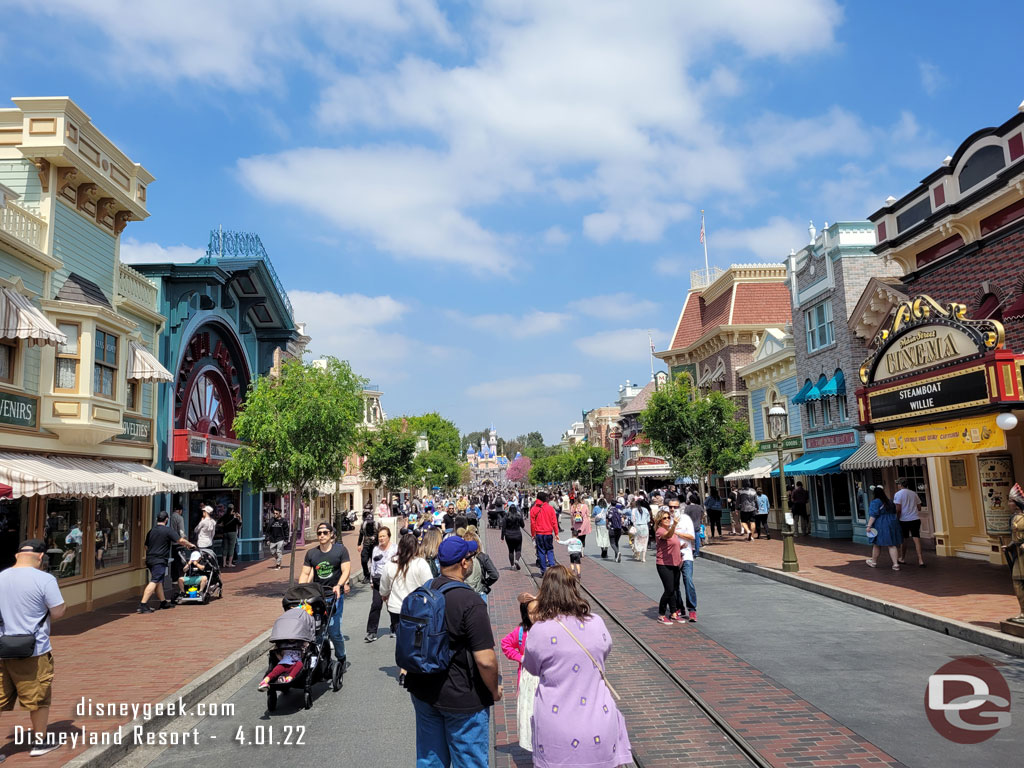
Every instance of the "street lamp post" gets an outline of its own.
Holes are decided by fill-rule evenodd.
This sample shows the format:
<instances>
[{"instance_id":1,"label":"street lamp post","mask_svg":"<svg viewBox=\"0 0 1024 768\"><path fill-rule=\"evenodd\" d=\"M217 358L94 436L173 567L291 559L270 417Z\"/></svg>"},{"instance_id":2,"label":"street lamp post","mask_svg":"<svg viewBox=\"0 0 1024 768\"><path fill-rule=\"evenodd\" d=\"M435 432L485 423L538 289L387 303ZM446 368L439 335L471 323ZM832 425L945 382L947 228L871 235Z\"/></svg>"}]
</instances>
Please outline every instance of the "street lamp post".
<instances>
[{"instance_id":1,"label":"street lamp post","mask_svg":"<svg viewBox=\"0 0 1024 768\"><path fill-rule=\"evenodd\" d=\"M771 437L776 443L779 470L781 503L783 515L783 556L782 571L787 572L798 572L799 568L794 540L794 521L789 509L786 488L783 458L783 444L788 431L788 416L785 408L781 405L775 405L769 410L768 418Z\"/></svg>"},{"instance_id":2,"label":"street lamp post","mask_svg":"<svg viewBox=\"0 0 1024 768\"><path fill-rule=\"evenodd\" d=\"M594 462L592 457L587 457L588 471L588 477L589 487L592 494L593 491L593 464Z\"/></svg>"},{"instance_id":3,"label":"street lamp post","mask_svg":"<svg viewBox=\"0 0 1024 768\"><path fill-rule=\"evenodd\" d=\"M634 461L635 477L635 487L634 491L635 493L639 491L639 458L640 448L636 445L630 446L630 453Z\"/></svg>"}]
</instances>

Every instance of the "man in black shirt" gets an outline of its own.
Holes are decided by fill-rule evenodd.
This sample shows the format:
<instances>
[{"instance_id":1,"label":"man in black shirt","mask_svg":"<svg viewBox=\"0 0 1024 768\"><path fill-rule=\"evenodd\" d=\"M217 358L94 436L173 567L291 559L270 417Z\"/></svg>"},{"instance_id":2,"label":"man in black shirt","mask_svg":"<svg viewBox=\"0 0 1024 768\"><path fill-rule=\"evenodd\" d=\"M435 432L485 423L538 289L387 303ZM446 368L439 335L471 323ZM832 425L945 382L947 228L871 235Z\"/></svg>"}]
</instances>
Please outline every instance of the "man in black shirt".
<instances>
[{"instance_id":1,"label":"man in black shirt","mask_svg":"<svg viewBox=\"0 0 1024 768\"><path fill-rule=\"evenodd\" d=\"M334 607L328 626L328 634L331 639L336 658L344 671L346 658L344 639L341 628L345 594L349 592L350 557L346 547L335 541L333 528L326 523L321 522L317 527L318 546L307 551L298 583L317 583L331 589L332 595L327 604Z\"/></svg>"},{"instance_id":2,"label":"man in black shirt","mask_svg":"<svg viewBox=\"0 0 1024 768\"><path fill-rule=\"evenodd\" d=\"M146 565L150 572L150 579L146 586L136 613L151 613L155 610L146 604L155 592L160 602L159 608L171 608L175 605L165 598L163 583L167 570L168 561L175 545L190 548L196 548L193 544L167 525L168 513L162 510L157 514L157 524L148 532L145 542L147 550L146 557Z\"/></svg>"},{"instance_id":3,"label":"man in black shirt","mask_svg":"<svg viewBox=\"0 0 1024 768\"><path fill-rule=\"evenodd\" d=\"M371 579L369 565L373 550L376 544L378 528L372 510L366 510L364 514L357 541L357 549L360 553L362 572L362 583L369 583Z\"/></svg>"},{"instance_id":4,"label":"man in black shirt","mask_svg":"<svg viewBox=\"0 0 1024 768\"><path fill-rule=\"evenodd\" d=\"M472 589L455 588L444 594L447 631L453 652L451 664L446 672L432 675L407 673L406 688L410 691L416 715L416 747L418 764L432 763L440 758L440 764L483 768L487 766L489 735L489 708L502 697L493 637L486 605ZM478 548L477 543L454 536L443 541L437 553L442 575L431 582L431 588L436 589L451 581L463 582L473 569L473 559Z\"/></svg>"},{"instance_id":5,"label":"man in black shirt","mask_svg":"<svg viewBox=\"0 0 1024 768\"><path fill-rule=\"evenodd\" d=\"M265 534L265 539L267 542L272 556L275 557L276 565L276 569L281 569L284 547L285 543L288 541L289 533L288 521L283 518L281 510L274 508L273 515L267 527Z\"/></svg>"}]
</instances>

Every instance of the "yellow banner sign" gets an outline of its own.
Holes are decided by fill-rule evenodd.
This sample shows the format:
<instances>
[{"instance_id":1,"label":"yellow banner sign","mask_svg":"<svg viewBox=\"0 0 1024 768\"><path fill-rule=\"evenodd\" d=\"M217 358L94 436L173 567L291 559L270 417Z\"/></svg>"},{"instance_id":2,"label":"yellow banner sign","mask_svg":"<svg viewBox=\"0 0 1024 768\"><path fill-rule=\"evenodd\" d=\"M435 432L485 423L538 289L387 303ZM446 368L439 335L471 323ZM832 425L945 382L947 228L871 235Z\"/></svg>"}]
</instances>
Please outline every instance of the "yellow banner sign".
<instances>
[{"instance_id":1,"label":"yellow banner sign","mask_svg":"<svg viewBox=\"0 0 1024 768\"><path fill-rule=\"evenodd\" d=\"M1006 445L1005 433L996 424L996 416L992 414L952 420L944 422L893 429L876 431L877 449L878 456L896 457L930 456L984 452L1005 449Z\"/></svg>"}]
</instances>

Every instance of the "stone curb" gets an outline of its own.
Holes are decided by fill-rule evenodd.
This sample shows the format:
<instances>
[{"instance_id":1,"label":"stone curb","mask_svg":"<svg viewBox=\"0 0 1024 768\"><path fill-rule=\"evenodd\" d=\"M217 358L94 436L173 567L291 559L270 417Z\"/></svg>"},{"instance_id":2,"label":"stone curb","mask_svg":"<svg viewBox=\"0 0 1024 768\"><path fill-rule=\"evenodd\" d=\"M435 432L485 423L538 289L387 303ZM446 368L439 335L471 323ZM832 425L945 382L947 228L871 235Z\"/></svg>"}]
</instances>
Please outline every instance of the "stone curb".
<instances>
[{"instance_id":1,"label":"stone curb","mask_svg":"<svg viewBox=\"0 0 1024 768\"><path fill-rule=\"evenodd\" d=\"M794 574L775 570L750 562L708 551L702 547L700 557L830 598L834 599L902 621L1014 656L1024 657L1024 640L923 611L869 597L838 587L822 584Z\"/></svg>"},{"instance_id":2,"label":"stone curb","mask_svg":"<svg viewBox=\"0 0 1024 768\"><path fill-rule=\"evenodd\" d=\"M163 703L175 703L180 699L190 708L221 687L252 662L265 654L271 631L269 629L224 660L166 698ZM146 732L158 731L181 715L176 714L154 717L148 721L138 719L119 727L126 736L122 744L96 745L64 764L72 768L106 768L118 762L140 745L132 744L129 737L134 726L144 725Z\"/></svg>"}]
</instances>

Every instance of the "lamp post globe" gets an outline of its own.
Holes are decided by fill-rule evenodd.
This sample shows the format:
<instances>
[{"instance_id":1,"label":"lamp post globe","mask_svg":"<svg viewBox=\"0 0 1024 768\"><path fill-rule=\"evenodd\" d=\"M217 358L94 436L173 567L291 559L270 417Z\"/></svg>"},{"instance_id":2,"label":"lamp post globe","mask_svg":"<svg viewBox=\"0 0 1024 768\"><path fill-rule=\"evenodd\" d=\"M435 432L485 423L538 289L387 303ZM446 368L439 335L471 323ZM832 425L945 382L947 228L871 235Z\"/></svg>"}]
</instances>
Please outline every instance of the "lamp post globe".
<instances>
[{"instance_id":1,"label":"lamp post globe","mask_svg":"<svg viewBox=\"0 0 1024 768\"><path fill-rule=\"evenodd\" d=\"M588 457L586 462L588 466L588 484L592 492L593 482L593 466L594 462L593 457Z\"/></svg>"},{"instance_id":2,"label":"lamp post globe","mask_svg":"<svg viewBox=\"0 0 1024 768\"><path fill-rule=\"evenodd\" d=\"M779 473L780 503L783 515L783 556L782 571L787 572L797 572L799 568L794 541L794 522L789 509L785 478L785 471L783 459L783 443L788 431L788 415L784 406L777 404L768 409L768 425L771 438L776 444Z\"/></svg>"},{"instance_id":3,"label":"lamp post globe","mask_svg":"<svg viewBox=\"0 0 1024 768\"><path fill-rule=\"evenodd\" d=\"M636 445L632 445L629 450L634 462L635 476L635 486L634 491L639 492L639 460L640 448Z\"/></svg>"}]
</instances>

